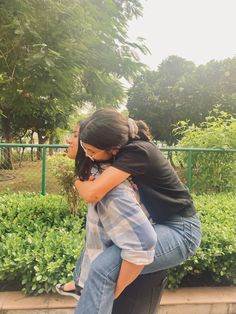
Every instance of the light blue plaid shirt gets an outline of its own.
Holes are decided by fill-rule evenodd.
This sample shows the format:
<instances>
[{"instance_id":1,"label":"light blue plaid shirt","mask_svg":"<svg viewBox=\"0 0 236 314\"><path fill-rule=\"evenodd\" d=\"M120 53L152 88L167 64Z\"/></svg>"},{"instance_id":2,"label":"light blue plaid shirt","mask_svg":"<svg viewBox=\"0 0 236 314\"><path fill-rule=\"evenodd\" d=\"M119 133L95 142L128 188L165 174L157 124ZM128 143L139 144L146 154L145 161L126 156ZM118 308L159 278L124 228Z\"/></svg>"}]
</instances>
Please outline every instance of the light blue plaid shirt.
<instances>
[{"instance_id":1,"label":"light blue plaid shirt","mask_svg":"<svg viewBox=\"0 0 236 314\"><path fill-rule=\"evenodd\" d=\"M129 181L125 181L111 191L100 201L96 204L89 204L86 223L86 240L84 254L81 266L81 271L79 277L79 285L83 287L88 275L91 263L100 254L107 248L114 244L121 249L121 258L137 265L146 265L153 262L157 237L152 225L148 218L146 209L139 203L137 195Z\"/></svg>"}]
</instances>

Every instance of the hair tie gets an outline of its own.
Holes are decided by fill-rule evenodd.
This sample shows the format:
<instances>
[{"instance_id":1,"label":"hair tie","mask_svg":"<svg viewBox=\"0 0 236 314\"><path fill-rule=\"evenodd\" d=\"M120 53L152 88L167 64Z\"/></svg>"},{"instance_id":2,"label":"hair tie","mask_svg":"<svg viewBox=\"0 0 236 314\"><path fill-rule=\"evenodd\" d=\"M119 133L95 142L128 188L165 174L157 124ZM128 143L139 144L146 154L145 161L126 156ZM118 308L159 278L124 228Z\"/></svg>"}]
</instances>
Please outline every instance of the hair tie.
<instances>
[{"instance_id":1,"label":"hair tie","mask_svg":"<svg viewBox=\"0 0 236 314\"><path fill-rule=\"evenodd\" d=\"M128 124L129 130L129 134L132 139L139 138L138 133L139 129L136 123L132 118L128 118Z\"/></svg>"}]
</instances>

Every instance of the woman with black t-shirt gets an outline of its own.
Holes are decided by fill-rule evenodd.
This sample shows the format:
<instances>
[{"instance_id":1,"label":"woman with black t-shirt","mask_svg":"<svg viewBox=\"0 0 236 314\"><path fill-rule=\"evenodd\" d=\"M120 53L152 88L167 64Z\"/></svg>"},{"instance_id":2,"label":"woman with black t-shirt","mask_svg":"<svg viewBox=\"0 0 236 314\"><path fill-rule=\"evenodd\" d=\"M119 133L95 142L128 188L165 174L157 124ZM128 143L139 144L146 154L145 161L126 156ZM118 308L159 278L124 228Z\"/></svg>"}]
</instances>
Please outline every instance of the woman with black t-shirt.
<instances>
[{"instance_id":1,"label":"woman with black t-shirt","mask_svg":"<svg viewBox=\"0 0 236 314\"><path fill-rule=\"evenodd\" d=\"M140 273L146 274L176 266L194 254L200 244L201 236L201 228L192 199L187 189L181 182L174 170L157 147L150 140L150 134L147 125L143 122L124 118L117 110L107 109L100 109L93 114L81 125L79 137L79 147L76 162L78 179L74 183L81 197L90 203L98 203L110 191L128 178L132 181L139 193L141 202L148 212L157 236L157 241L154 262L149 265L135 265L125 260L121 260L119 248L113 245L106 257L106 251L97 257L95 263L92 264L91 271L97 276L90 276L88 287L99 287L99 289L85 289L86 293L82 293L80 300L78 313L92 314L97 313L105 314L103 305L113 301L106 293L106 291L114 291L115 298L119 296L122 292ZM106 161L111 162L111 166L107 167L98 178L91 178L91 170L94 164ZM114 269L114 274L107 270L112 269L112 265L117 265L117 260L120 260L120 270ZM97 311L89 312L90 304L95 304Z\"/></svg>"}]
</instances>

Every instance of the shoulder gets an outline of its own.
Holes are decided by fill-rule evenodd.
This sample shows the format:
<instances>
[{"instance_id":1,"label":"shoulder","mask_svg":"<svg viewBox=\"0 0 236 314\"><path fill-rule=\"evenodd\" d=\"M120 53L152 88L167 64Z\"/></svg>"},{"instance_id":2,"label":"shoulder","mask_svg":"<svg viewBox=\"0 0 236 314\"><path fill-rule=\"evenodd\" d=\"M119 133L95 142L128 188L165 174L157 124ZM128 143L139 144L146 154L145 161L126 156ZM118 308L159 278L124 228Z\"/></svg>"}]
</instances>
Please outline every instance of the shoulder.
<instances>
[{"instance_id":1,"label":"shoulder","mask_svg":"<svg viewBox=\"0 0 236 314\"><path fill-rule=\"evenodd\" d=\"M136 175L145 173L150 163L151 157L153 153L153 149L155 149L155 145L149 142L141 141L134 141L121 148L116 157L114 163L113 161L112 166L116 168L131 174L132 175Z\"/></svg>"},{"instance_id":2,"label":"shoulder","mask_svg":"<svg viewBox=\"0 0 236 314\"><path fill-rule=\"evenodd\" d=\"M125 154L134 152L135 153L139 153L144 154L148 156L152 151L155 147L155 146L153 143L145 141L138 140L130 143L121 148L121 149L117 155L117 158L121 157L120 156Z\"/></svg>"},{"instance_id":3,"label":"shoulder","mask_svg":"<svg viewBox=\"0 0 236 314\"><path fill-rule=\"evenodd\" d=\"M140 141L135 141L130 143L123 147L122 148L119 152L116 157L117 161L119 159L127 159L131 161L135 158L135 161L140 160L138 161L146 162L144 161L150 162L154 159L157 158L160 153L160 151L155 144L151 142L144 141L138 140Z\"/></svg>"}]
</instances>

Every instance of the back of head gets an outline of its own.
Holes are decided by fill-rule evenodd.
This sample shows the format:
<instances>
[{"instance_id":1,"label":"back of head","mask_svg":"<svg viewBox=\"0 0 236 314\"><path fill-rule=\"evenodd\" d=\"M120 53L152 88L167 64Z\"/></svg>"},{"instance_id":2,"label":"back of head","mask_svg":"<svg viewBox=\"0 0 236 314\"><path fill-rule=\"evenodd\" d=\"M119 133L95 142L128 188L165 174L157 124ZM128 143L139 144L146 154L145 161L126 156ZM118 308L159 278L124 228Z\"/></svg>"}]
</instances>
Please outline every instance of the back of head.
<instances>
[{"instance_id":1,"label":"back of head","mask_svg":"<svg viewBox=\"0 0 236 314\"><path fill-rule=\"evenodd\" d=\"M146 141L150 141L152 140L152 136L149 128L147 124L142 120L139 120L135 121L135 122L138 128L138 136L140 140Z\"/></svg>"},{"instance_id":2,"label":"back of head","mask_svg":"<svg viewBox=\"0 0 236 314\"><path fill-rule=\"evenodd\" d=\"M123 146L128 143L129 137L129 130L126 117L125 119L122 114L117 111L113 109L101 109L94 112L81 126L80 135L80 139L84 142L88 144L92 145L100 149L108 150L114 148L118 148Z\"/></svg>"},{"instance_id":3,"label":"back of head","mask_svg":"<svg viewBox=\"0 0 236 314\"><path fill-rule=\"evenodd\" d=\"M141 139L139 140L150 141L151 139L151 135L148 127L146 123L142 120L136 121L124 117L121 113L114 109L101 109L96 111L87 119L84 122L81 126L80 135L80 139L84 142L88 144L92 145L100 149L108 150L114 148L119 148L134 140ZM134 129L133 126L134 124L136 127L135 135L131 129Z\"/></svg>"},{"instance_id":4,"label":"back of head","mask_svg":"<svg viewBox=\"0 0 236 314\"><path fill-rule=\"evenodd\" d=\"M108 150L118 148L118 149L133 141L138 139L146 141L150 141L151 138L149 129L145 122L132 120L125 117L115 109L101 109L96 111L88 118L81 123L80 130L80 140L85 143L93 146L99 149ZM93 163L86 155L79 142L79 149L76 158L76 174L83 180L88 180Z\"/></svg>"}]
</instances>

